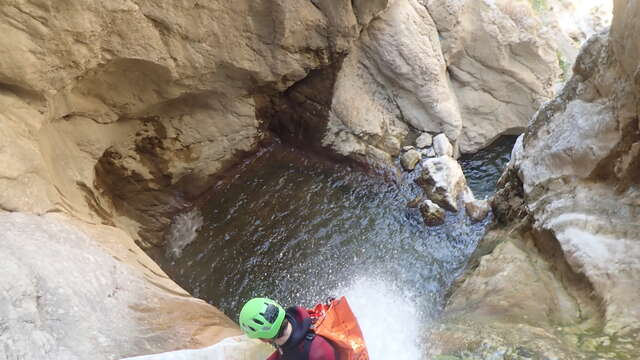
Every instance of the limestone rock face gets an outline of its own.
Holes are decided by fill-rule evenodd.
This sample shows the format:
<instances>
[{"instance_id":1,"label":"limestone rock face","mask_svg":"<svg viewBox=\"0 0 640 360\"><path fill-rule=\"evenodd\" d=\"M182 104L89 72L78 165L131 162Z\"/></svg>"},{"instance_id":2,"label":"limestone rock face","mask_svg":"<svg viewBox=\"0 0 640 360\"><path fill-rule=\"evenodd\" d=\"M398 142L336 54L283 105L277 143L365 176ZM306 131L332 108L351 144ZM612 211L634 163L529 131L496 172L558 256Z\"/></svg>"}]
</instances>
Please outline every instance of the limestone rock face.
<instances>
[{"instance_id":1,"label":"limestone rock face","mask_svg":"<svg viewBox=\"0 0 640 360\"><path fill-rule=\"evenodd\" d=\"M448 1L426 0L426 4L441 36L442 48L451 77L452 86L458 100L463 127L459 142L457 137L449 137L457 141L462 153L473 152L487 145L500 134L514 134L522 131L541 103L551 98L553 94L553 85L560 72L555 46L549 34L532 11L527 2L497 1L493 4L487 1Z\"/></svg>"},{"instance_id":2,"label":"limestone rock face","mask_svg":"<svg viewBox=\"0 0 640 360\"><path fill-rule=\"evenodd\" d=\"M456 139L461 127L455 96L452 92L446 74L446 67L440 48L436 27L426 9L415 0L399 0L391 3L388 9L366 27L355 47L345 59L334 83L326 134L322 140L322 145L333 149L343 155L358 158L383 159L382 163L390 164L392 157L398 154L401 142L407 134L409 127L424 131L445 132Z\"/></svg>"},{"instance_id":3,"label":"limestone rock face","mask_svg":"<svg viewBox=\"0 0 640 360\"><path fill-rule=\"evenodd\" d=\"M489 144L499 135L521 133L540 104L552 96L554 84L560 72L553 40L528 4L503 1L493 4L487 1L453 1L398 0L393 2L364 28L359 39L341 64L329 77L334 77L332 84L309 84L304 98L295 99L295 107L306 104L304 108L316 110L327 123L321 144L341 154L361 161L388 164L398 153L400 145L410 129L445 134L461 152L474 152ZM315 129L318 125L317 115L305 125Z\"/></svg>"},{"instance_id":4,"label":"limestone rock face","mask_svg":"<svg viewBox=\"0 0 640 360\"><path fill-rule=\"evenodd\" d=\"M519 167L529 208L534 217L536 228L552 231L573 270L586 276L605 305L605 332L609 335L627 333L640 328L632 319L640 317L640 307L635 299L640 299L640 289L632 284L640 282L640 264L630 260L640 256L639 226L637 214L640 209L640 190L638 185L640 136L638 132L638 105L640 86L632 80L640 68L636 55L640 49L640 39L635 32L639 27L629 19L640 14L638 3L623 4L616 4L616 16L610 36L603 34L592 38L585 47L574 68L575 75L558 98L541 109L524 139L524 152Z\"/></svg>"},{"instance_id":5,"label":"limestone rock face","mask_svg":"<svg viewBox=\"0 0 640 360\"><path fill-rule=\"evenodd\" d=\"M0 335L0 354L1 358L48 359L118 359L122 357L181 348L203 346L239 332L235 324L223 314L200 300L194 299L163 275L161 270L130 241L127 248L125 233L110 227L85 226L65 217L49 215L43 217L18 213L0 215L0 254L3 260L0 264L0 304L3 331ZM100 246L95 242L101 240Z\"/></svg>"},{"instance_id":6,"label":"limestone rock face","mask_svg":"<svg viewBox=\"0 0 640 360\"><path fill-rule=\"evenodd\" d=\"M604 358L635 358L639 357L640 311L640 224L638 220L640 212L640 81L640 44L639 29L640 3L636 1L616 1L613 24L610 33L601 33L591 38L583 48L574 66L574 75L556 98L542 107L535 116L523 139L518 141L512 162L500 181L502 188L494 202L510 198L516 201L499 209L498 218L511 224L506 233L494 233L487 236L479 248L490 254L480 259L479 264L461 283L451 299L447 312L451 320L435 336L444 342L447 337L461 337L471 341L474 333L482 333L482 340L492 338L491 343L516 347L531 343L540 356L581 359ZM503 265L517 262L529 269L514 269ZM511 292L520 283L528 283L529 287ZM536 273L535 281L522 278Z\"/></svg>"},{"instance_id":7,"label":"limestone rock face","mask_svg":"<svg viewBox=\"0 0 640 360\"><path fill-rule=\"evenodd\" d=\"M58 208L95 222L96 213L132 233L144 246L151 246L169 220L166 215L175 211L182 204L169 202L170 194L181 193L188 199L208 186L212 175L224 169L245 153L252 151L263 137L256 113L262 95L283 91L315 69L325 67L350 48L365 21L386 8L386 2L360 3L355 10L350 1L314 4L308 1L256 1L160 4L143 0L128 0L112 3L86 0L73 5L61 3L43 6L35 0L1 5L0 10L1 49L7 49L0 60L0 91L3 104L14 110L2 113L4 127L1 137L20 139L22 146L0 149L2 156L22 158L20 168L7 168L0 187L11 187L17 191L2 192L1 208L42 212Z\"/></svg>"}]
</instances>

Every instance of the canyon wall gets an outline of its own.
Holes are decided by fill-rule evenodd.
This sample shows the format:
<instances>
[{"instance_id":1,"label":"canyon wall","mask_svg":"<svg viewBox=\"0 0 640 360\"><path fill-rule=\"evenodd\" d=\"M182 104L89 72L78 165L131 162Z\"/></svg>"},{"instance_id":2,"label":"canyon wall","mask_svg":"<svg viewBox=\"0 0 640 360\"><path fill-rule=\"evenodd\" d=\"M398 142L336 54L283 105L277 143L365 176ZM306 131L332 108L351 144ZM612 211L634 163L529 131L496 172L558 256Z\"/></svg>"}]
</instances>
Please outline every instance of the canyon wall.
<instances>
[{"instance_id":1,"label":"canyon wall","mask_svg":"<svg viewBox=\"0 0 640 360\"><path fill-rule=\"evenodd\" d=\"M595 35L585 44L573 68L573 76L556 98L542 107L516 146L510 167L503 176L502 185L494 202L496 213L504 225L488 235L479 249L479 259L454 292L448 305L443 326L433 333L434 351L457 353L472 349L477 353L496 352L530 354L547 358L580 359L606 358L635 359L640 355L637 345L640 340L640 221L640 64L638 56L640 49L639 25L640 5L637 1L615 1L613 24L610 31Z\"/></svg>"},{"instance_id":2,"label":"canyon wall","mask_svg":"<svg viewBox=\"0 0 640 360\"><path fill-rule=\"evenodd\" d=\"M192 298L170 280L142 250L164 245L162 236L173 215L210 186L217 175L259 147L273 130L280 136L298 140L360 161L389 167L406 139L416 132L445 133L463 153L480 149L500 134L521 131L539 104L551 97L553 81L560 74L554 45L526 2L516 9L501 1L347 0L207 1L190 0L168 3L143 0L83 1L9 0L0 5L0 191L1 256L9 260L0 264L6 275L2 277L0 340L4 357L107 358L206 345L238 332L233 323L213 307ZM111 316L124 319L122 326L109 322ZM86 327L73 328L85 320Z\"/></svg>"},{"instance_id":3,"label":"canyon wall","mask_svg":"<svg viewBox=\"0 0 640 360\"><path fill-rule=\"evenodd\" d=\"M260 100L281 93L312 70L327 67L348 50L364 25L386 7L386 2L316 1L190 1L162 4L152 1L4 1L0 6L0 154L1 254L3 275L0 281L0 358L116 359L125 356L207 345L239 332L235 324L213 307L193 298L169 279L141 249L162 244L162 234L174 213L212 184L212 177L257 148L266 128L256 114Z\"/></svg>"}]
</instances>

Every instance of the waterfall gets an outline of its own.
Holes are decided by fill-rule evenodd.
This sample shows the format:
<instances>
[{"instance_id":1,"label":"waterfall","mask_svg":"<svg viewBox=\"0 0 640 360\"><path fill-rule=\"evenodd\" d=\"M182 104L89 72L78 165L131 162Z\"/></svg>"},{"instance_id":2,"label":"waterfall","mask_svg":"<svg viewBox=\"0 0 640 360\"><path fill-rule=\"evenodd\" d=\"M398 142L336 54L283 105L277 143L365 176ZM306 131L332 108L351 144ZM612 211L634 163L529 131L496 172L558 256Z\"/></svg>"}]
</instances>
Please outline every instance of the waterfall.
<instances>
[{"instance_id":1,"label":"waterfall","mask_svg":"<svg viewBox=\"0 0 640 360\"><path fill-rule=\"evenodd\" d=\"M424 331L424 318L418 310L418 305L413 303L409 294L397 288L389 281L365 277L358 277L349 286L336 292L345 295L354 313L357 318L365 339L371 360L384 360L388 359L401 360L414 360L423 358L424 352L421 342Z\"/></svg>"}]
</instances>

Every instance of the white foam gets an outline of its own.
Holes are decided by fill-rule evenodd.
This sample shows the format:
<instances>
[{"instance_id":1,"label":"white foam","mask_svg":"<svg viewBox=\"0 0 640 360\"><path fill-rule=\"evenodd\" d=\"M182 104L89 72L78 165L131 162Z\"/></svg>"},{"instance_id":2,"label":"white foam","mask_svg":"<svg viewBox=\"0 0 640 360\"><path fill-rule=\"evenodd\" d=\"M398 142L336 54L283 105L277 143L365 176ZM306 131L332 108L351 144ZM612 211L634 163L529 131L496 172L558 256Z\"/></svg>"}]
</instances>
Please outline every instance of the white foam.
<instances>
[{"instance_id":1,"label":"white foam","mask_svg":"<svg viewBox=\"0 0 640 360\"><path fill-rule=\"evenodd\" d=\"M355 279L352 284L345 289L341 289L337 293L344 294L357 318L365 339L371 360L410 360L423 359L425 352L420 344L421 337L424 333L424 321L418 310L418 306L410 301L408 296L387 281L371 278L361 277Z\"/></svg>"},{"instance_id":2,"label":"white foam","mask_svg":"<svg viewBox=\"0 0 640 360\"><path fill-rule=\"evenodd\" d=\"M196 239L198 230L203 226L203 218L199 210L194 207L193 209L187 212L176 215L173 219L169 230L166 235L166 248L167 254L175 258L180 257L184 248Z\"/></svg>"}]
</instances>

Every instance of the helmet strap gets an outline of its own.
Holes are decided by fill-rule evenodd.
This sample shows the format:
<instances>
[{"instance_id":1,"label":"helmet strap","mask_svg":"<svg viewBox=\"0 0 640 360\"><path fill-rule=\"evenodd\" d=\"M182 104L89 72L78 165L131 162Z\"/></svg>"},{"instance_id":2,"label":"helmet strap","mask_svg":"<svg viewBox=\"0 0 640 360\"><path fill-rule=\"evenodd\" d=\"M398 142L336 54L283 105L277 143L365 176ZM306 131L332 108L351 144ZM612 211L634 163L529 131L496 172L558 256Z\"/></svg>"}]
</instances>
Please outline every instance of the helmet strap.
<instances>
[{"instance_id":1,"label":"helmet strap","mask_svg":"<svg viewBox=\"0 0 640 360\"><path fill-rule=\"evenodd\" d=\"M288 320L284 319L282 323L280 328L273 340L277 339L283 336L283 334L285 331L289 323Z\"/></svg>"}]
</instances>

